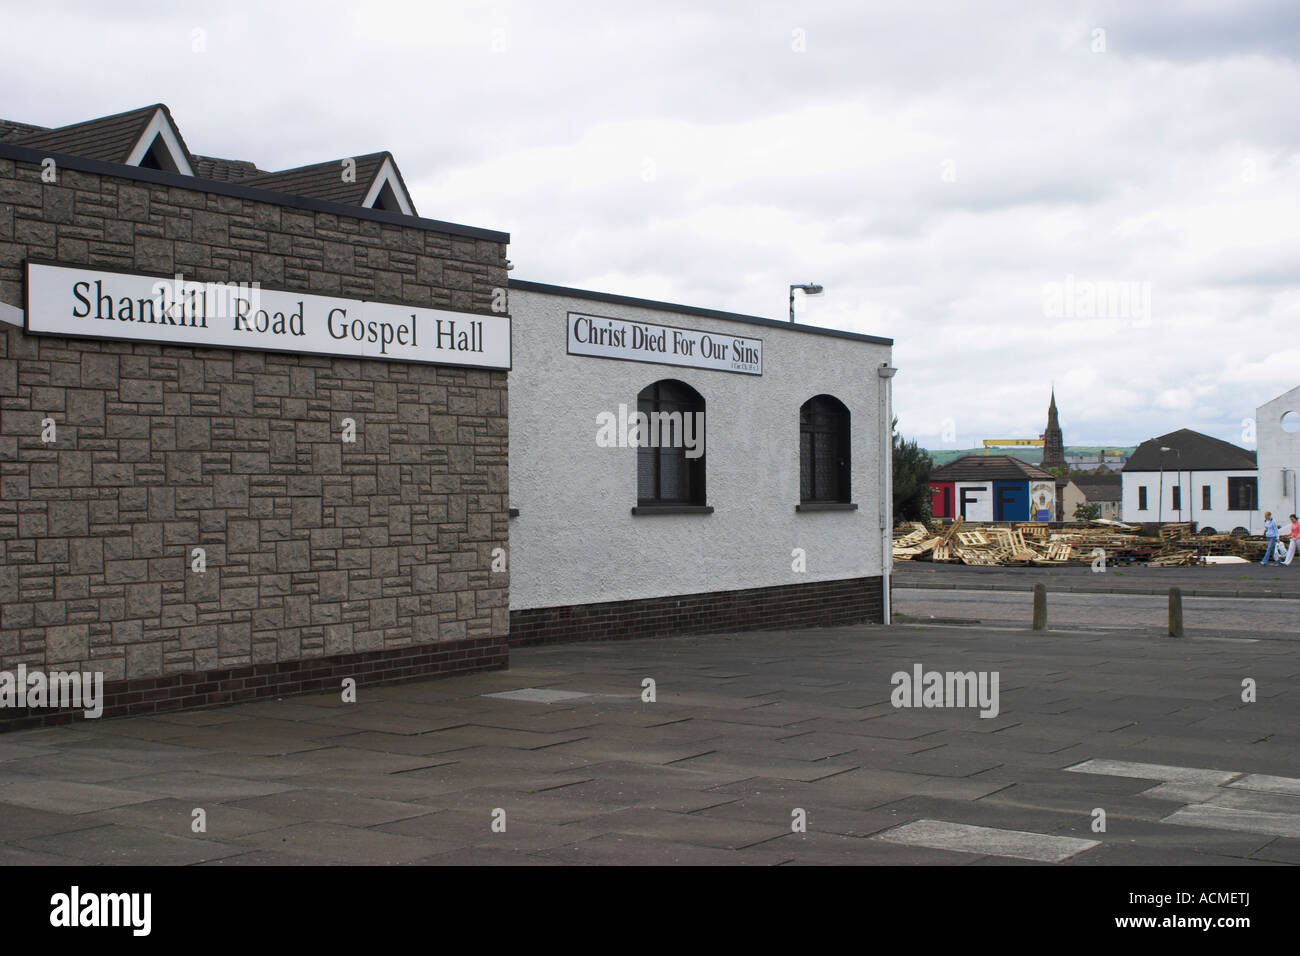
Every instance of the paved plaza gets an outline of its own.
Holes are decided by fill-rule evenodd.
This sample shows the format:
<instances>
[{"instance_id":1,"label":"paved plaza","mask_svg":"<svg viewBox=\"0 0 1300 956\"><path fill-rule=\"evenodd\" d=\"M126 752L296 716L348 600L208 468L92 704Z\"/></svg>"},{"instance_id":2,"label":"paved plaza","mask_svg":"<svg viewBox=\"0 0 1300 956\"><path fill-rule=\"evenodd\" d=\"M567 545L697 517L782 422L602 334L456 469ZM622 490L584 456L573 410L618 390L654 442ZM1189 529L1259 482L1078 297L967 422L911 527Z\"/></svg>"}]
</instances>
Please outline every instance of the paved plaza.
<instances>
[{"instance_id":1,"label":"paved plaza","mask_svg":"<svg viewBox=\"0 0 1300 956\"><path fill-rule=\"evenodd\" d=\"M515 649L510 670L381 688L361 688L356 704L332 695L283 699L155 717L86 722L0 736L0 861L9 864L1060 864L1300 864L1300 643L1195 635L1179 641L1141 633L899 625L755 633ZM891 675L923 670L997 676L996 717L981 717L977 706L895 708ZM1247 678L1257 687L1254 703L1241 699Z\"/></svg>"}]
</instances>

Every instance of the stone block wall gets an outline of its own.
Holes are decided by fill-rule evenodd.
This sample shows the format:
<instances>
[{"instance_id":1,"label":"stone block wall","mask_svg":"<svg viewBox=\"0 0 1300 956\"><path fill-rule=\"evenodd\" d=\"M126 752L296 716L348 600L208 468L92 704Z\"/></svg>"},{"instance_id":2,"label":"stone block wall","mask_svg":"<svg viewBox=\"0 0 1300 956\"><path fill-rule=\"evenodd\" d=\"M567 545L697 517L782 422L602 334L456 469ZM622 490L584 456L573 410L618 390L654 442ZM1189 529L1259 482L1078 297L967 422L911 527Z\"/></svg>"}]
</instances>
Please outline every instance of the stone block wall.
<instances>
[{"instance_id":1,"label":"stone block wall","mask_svg":"<svg viewBox=\"0 0 1300 956\"><path fill-rule=\"evenodd\" d=\"M0 667L99 670L111 682L329 657L334 663L384 651L410 661L410 647L464 641L480 651L486 638L504 644L509 624L507 574L491 572L492 550L507 543L507 373L445 366L35 336L0 322ZM30 258L214 281L257 281L268 287L489 313L494 289L505 286L504 242L284 205L90 172L61 170L58 184L42 183L38 165L0 158L0 304L23 308L23 264ZM343 419L355 420L356 442L343 442ZM205 551L206 571L193 571L195 547ZM41 440L45 420L55 422L55 442Z\"/></svg>"}]
</instances>

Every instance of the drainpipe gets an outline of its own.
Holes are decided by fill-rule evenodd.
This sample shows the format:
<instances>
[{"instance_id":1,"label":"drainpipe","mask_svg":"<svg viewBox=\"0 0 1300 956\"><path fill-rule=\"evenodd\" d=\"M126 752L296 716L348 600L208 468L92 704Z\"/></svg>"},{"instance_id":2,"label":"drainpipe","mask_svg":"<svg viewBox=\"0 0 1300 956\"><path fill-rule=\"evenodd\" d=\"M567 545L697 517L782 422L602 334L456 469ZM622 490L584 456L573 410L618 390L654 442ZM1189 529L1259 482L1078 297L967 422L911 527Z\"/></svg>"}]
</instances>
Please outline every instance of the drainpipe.
<instances>
[{"instance_id":1,"label":"drainpipe","mask_svg":"<svg viewBox=\"0 0 1300 956\"><path fill-rule=\"evenodd\" d=\"M886 361L881 363L878 372L880 380L881 435L882 433L879 502L879 517L882 572L882 619L885 626L892 623L890 593L892 566L892 413L891 409L892 379L897 370Z\"/></svg>"}]
</instances>

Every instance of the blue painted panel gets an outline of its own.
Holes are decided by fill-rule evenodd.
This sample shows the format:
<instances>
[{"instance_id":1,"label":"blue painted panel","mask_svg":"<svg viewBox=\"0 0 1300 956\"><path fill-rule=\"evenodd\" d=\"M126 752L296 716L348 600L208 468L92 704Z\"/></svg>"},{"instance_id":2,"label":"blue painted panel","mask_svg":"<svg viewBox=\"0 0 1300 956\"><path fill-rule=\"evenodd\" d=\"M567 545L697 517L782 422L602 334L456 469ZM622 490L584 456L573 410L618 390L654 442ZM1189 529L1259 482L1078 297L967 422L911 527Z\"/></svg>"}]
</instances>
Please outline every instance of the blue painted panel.
<instances>
[{"instance_id":1,"label":"blue painted panel","mask_svg":"<svg viewBox=\"0 0 1300 956\"><path fill-rule=\"evenodd\" d=\"M1029 517L1028 481L994 481L994 521L1027 521Z\"/></svg>"}]
</instances>

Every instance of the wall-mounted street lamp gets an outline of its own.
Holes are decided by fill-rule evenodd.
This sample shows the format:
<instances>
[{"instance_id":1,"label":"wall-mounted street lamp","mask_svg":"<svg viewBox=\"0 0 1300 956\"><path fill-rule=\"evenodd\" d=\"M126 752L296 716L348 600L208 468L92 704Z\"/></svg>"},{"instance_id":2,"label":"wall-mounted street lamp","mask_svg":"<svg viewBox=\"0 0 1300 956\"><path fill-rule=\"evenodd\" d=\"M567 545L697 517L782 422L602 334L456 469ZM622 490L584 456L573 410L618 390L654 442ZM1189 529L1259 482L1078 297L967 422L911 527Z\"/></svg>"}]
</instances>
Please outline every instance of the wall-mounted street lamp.
<instances>
[{"instance_id":1,"label":"wall-mounted street lamp","mask_svg":"<svg viewBox=\"0 0 1300 956\"><path fill-rule=\"evenodd\" d=\"M791 324L795 321L794 306L794 293L796 289L804 290L805 295L816 295L821 294L824 290L821 285L813 283L807 284L791 284L789 287L789 315Z\"/></svg>"}]
</instances>

